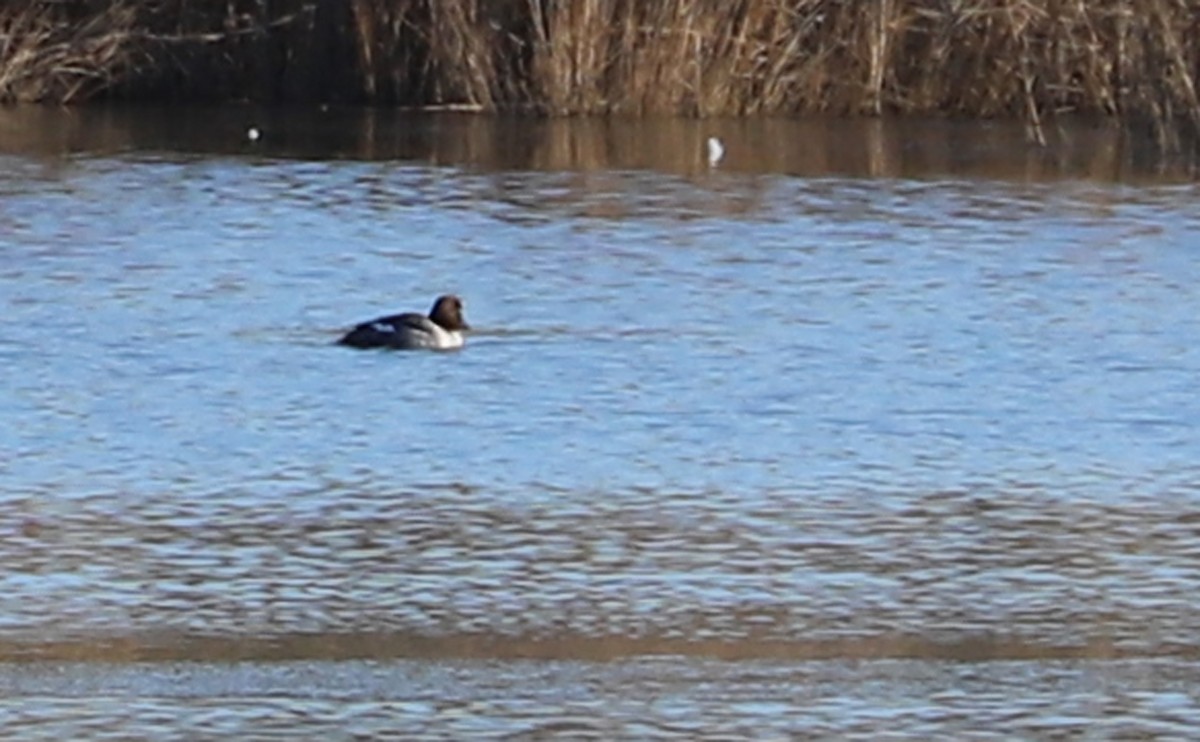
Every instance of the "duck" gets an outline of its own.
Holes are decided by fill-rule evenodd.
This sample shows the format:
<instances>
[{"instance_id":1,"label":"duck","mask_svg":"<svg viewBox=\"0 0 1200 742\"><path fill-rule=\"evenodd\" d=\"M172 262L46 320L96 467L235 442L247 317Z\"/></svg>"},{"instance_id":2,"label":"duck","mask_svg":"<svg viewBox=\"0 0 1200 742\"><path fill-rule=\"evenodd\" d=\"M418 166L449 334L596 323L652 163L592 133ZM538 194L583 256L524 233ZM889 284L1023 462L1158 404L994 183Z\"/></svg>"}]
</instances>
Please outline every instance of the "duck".
<instances>
[{"instance_id":1,"label":"duck","mask_svg":"<svg viewBox=\"0 0 1200 742\"><path fill-rule=\"evenodd\" d=\"M707 148L708 164L710 168L716 168L724 157L725 149L720 139L716 137L709 137L706 142Z\"/></svg>"},{"instance_id":2,"label":"duck","mask_svg":"<svg viewBox=\"0 0 1200 742\"><path fill-rule=\"evenodd\" d=\"M369 349L382 348L400 350L426 349L431 350L451 350L461 348L465 341L464 333L470 329L463 316L463 301L456 295L442 295L437 298L427 316L416 312L409 312L385 316L358 324L338 340L338 344L358 349Z\"/></svg>"}]
</instances>

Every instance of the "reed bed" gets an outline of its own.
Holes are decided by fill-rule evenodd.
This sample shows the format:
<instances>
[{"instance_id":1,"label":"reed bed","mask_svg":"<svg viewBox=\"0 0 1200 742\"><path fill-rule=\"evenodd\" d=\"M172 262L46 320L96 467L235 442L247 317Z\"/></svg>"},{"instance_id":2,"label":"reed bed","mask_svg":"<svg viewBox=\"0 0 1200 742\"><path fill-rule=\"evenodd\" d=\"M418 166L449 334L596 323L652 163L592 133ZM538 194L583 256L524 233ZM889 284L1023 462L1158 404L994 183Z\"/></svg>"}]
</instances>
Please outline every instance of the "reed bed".
<instances>
[{"instance_id":1,"label":"reed bed","mask_svg":"<svg viewBox=\"0 0 1200 742\"><path fill-rule=\"evenodd\" d=\"M136 15L132 7L122 2L111 2L79 14L69 5L37 2L10 2L0 7L0 100L55 101L67 103L85 99L109 88L129 72L138 57L137 46L129 42L135 27Z\"/></svg>"},{"instance_id":2,"label":"reed bed","mask_svg":"<svg viewBox=\"0 0 1200 742\"><path fill-rule=\"evenodd\" d=\"M767 114L924 114L1023 118L1036 138L1048 118L1065 113L1115 117L1129 125L1149 128L1164 142L1183 132L1200 133L1200 103L1195 86L1200 67L1200 4L1193 0L662 0L272 0L8 0L0 14L0 99L77 101L98 95L150 98L316 101L462 107L488 111L518 110L550 115L600 114L713 116Z\"/></svg>"}]
</instances>

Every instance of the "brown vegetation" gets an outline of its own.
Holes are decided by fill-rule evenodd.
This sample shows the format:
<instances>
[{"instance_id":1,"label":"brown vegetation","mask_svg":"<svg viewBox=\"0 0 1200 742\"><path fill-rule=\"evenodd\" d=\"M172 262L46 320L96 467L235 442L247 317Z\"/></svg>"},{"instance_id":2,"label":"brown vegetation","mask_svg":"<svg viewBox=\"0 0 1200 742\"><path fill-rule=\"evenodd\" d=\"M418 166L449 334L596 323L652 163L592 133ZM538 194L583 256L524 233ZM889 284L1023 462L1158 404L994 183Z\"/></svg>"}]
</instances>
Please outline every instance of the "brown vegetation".
<instances>
[{"instance_id":1,"label":"brown vegetation","mask_svg":"<svg viewBox=\"0 0 1200 742\"><path fill-rule=\"evenodd\" d=\"M0 100L51 100L65 102L80 100L110 87L128 72L137 51L130 39L137 17L131 8L118 2L110 3L78 17L71 15L68 7L36 2L13 2L0 9Z\"/></svg>"},{"instance_id":2,"label":"brown vegetation","mask_svg":"<svg viewBox=\"0 0 1200 742\"><path fill-rule=\"evenodd\" d=\"M0 98L71 101L102 93L131 97L236 98L465 106L486 110L523 110L549 114L680 114L689 115L922 113L1022 117L1037 136L1046 117L1065 112L1117 116L1127 123L1149 124L1163 141L1180 131L1199 132L1200 10L1191 0L663 0L352 0L344 2L227 0L8 0L0 14Z\"/></svg>"}]
</instances>

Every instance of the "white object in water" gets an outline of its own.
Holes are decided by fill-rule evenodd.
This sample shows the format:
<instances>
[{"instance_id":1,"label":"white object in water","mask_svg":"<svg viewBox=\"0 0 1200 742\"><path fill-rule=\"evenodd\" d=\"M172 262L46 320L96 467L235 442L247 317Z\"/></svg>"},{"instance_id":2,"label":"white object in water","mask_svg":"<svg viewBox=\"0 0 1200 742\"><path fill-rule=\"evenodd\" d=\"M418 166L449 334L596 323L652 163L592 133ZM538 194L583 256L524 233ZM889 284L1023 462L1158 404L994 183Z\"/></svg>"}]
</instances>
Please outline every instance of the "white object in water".
<instances>
[{"instance_id":1,"label":"white object in water","mask_svg":"<svg viewBox=\"0 0 1200 742\"><path fill-rule=\"evenodd\" d=\"M261 134L260 130L256 127L251 126L247 131L246 137L250 141L259 141Z\"/></svg>"},{"instance_id":2,"label":"white object in water","mask_svg":"<svg viewBox=\"0 0 1200 742\"><path fill-rule=\"evenodd\" d=\"M710 136L707 140L708 163L710 167L716 167L724 156L724 147L720 139Z\"/></svg>"}]
</instances>

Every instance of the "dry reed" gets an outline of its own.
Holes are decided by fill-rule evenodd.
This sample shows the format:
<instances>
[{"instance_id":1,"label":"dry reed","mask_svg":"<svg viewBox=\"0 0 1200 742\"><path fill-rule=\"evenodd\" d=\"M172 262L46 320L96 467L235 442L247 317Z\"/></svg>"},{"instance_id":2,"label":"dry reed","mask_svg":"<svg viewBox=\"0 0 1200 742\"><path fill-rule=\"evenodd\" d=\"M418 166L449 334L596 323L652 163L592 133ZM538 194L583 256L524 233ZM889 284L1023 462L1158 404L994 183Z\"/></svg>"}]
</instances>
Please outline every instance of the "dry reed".
<instances>
[{"instance_id":1,"label":"dry reed","mask_svg":"<svg viewBox=\"0 0 1200 742\"><path fill-rule=\"evenodd\" d=\"M696 116L764 114L928 114L1023 118L1037 139L1047 121L1064 112L1116 117L1133 126L1147 126L1165 143L1183 132L1199 134L1200 10L1191 0L674 0L351 0L334 3L299 0L200 2L193 0L14 0L0 15L0 98L75 101L100 92L134 97L237 98L456 106L490 110L524 110L550 114L680 114Z\"/></svg>"},{"instance_id":2,"label":"dry reed","mask_svg":"<svg viewBox=\"0 0 1200 742\"><path fill-rule=\"evenodd\" d=\"M0 10L0 100L35 102L47 101L70 102L81 100L110 87L130 69L136 56L136 48L128 42L134 28L135 14L130 6L120 1L107 3L97 12L84 14L79 20L71 16L68 6L34 1L9 3Z\"/></svg>"}]
</instances>

